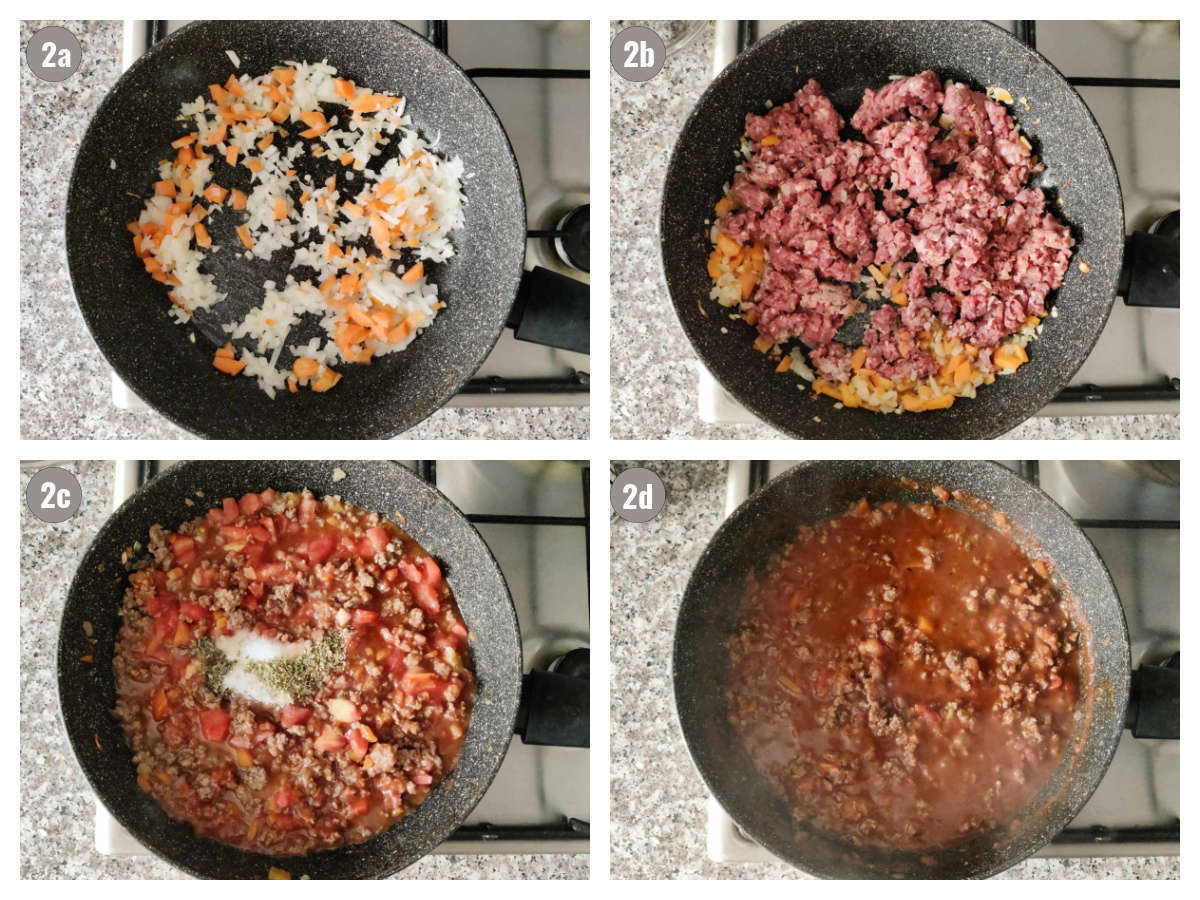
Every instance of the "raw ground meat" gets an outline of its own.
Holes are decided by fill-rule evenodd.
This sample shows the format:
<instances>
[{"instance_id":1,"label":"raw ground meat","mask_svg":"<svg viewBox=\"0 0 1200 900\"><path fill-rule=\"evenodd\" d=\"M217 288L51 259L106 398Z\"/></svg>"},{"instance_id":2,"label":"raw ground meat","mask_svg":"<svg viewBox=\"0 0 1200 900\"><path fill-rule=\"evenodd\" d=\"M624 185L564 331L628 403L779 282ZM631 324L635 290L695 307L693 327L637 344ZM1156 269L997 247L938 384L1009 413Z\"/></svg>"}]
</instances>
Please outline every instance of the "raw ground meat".
<instances>
[{"instance_id":1,"label":"raw ground meat","mask_svg":"<svg viewBox=\"0 0 1200 900\"><path fill-rule=\"evenodd\" d=\"M866 92L850 123L865 139L844 139L845 123L815 80L809 80L790 102L745 118L751 153L731 184L734 207L720 217L719 229L740 244L765 244L767 267L754 293L741 307L772 345L798 339L808 346L811 365L826 380L845 383L851 376L850 353L834 336L849 317L868 310L849 290L868 265L891 266L892 278L884 290L901 289L900 303L875 310L864 336L867 369L900 381L921 379L937 372L940 362L916 338L934 328L977 348L976 364L985 372L993 371L992 352L1002 339L1019 331L1031 316L1045 316L1047 295L1062 283L1074 243L1068 228L1045 209L1045 195L1027 182L1043 169L1003 106L983 94L927 71Z\"/></svg>"}]
</instances>

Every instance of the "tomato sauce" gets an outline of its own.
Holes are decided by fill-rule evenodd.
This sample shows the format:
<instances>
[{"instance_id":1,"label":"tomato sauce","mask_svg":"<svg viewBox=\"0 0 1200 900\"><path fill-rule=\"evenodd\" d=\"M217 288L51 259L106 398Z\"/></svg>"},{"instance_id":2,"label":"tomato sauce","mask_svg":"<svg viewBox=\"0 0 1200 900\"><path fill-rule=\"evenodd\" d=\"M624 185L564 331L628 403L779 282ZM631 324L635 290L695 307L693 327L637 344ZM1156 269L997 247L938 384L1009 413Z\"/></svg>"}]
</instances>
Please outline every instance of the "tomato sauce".
<instances>
[{"instance_id":1,"label":"tomato sauce","mask_svg":"<svg viewBox=\"0 0 1200 900\"><path fill-rule=\"evenodd\" d=\"M1054 585L1049 563L1028 557L1010 534L954 507L935 503L870 505L864 500L847 514L803 531L797 540L779 552L745 595L731 646L730 716L755 764L802 819L857 843L913 850L945 846L1010 819L1038 792L1058 763L1074 725L1079 685L1079 635L1071 620L1071 606Z\"/></svg>"}]
</instances>

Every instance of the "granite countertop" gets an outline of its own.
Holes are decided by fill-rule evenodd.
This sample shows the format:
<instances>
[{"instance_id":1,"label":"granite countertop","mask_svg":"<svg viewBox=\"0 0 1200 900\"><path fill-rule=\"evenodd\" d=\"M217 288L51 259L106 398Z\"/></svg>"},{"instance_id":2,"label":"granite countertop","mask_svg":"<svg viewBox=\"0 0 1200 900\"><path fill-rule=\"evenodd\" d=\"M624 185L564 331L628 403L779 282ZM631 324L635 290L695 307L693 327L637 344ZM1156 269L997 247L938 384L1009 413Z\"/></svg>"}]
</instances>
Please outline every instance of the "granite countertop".
<instances>
[{"instance_id":1,"label":"granite countertop","mask_svg":"<svg viewBox=\"0 0 1200 900\"><path fill-rule=\"evenodd\" d=\"M648 524L636 525L612 516L610 583L615 586L611 600L611 811L610 868L613 879L711 878L762 879L804 877L786 864L716 863L706 853L706 791L690 760L675 718L670 670L673 632L679 602L692 568L723 517L726 464L706 461L672 462L614 462L613 475L630 466L646 466L659 474L667 488L668 502L662 513ZM1029 859L1001 874L1000 878L1143 879L1179 878L1179 857L1104 857L1081 859Z\"/></svg>"},{"instance_id":2,"label":"granite countertop","mask_svg":"<svg viewBox=\"0 0 1200 900\"><path fill-rule=\"evenodd\" d=\"M22 49L32 33L48 24L61 24L75 34L82 46L83 69L60 84L41 81L21 62L21 437L28 439L182 439L193 437L151 409L123 410L112 403L111 370L91 338L76 305L69 280L63 232L63 221L68 183L79 142L96 109L121 73L122 21L21 22ZM587 439L591 414L587 407L488 407L484 408L442 408L401 436L405 438Z\"/></svg>"},{"instance_id":3,"label":"granite countertop","mask_svg":"<svg viewBox=\"0 0 1200 900\"><path fill-rule=\"evenodd\" d=\"M58 626L70 579L89 542L111 512L114 466L111 461L56 462L76 474L84 491L83 509L72 519L60 525L45 524L31 516L21 502L20 765L21 822L20 877L67 879L102 878L127 879L183 878L185 874L154 856L118 858L99 854L95 848L95 798L69 748L58 711L55 665ZM588 855L482 855L456 856L432 854L397 874L396 878L545 879L588 879ZM22 466L20 488L22 497L28 480L42 465Z\"/></svg>"},{"instance_id":4,"label":"granite countertop","mask_svg":"<svg viewBox=\"0 0 1200 900\"><path fill-rule=\"evenodd\" d=\"M611 370L615 375L611 392L612 437L620 439L760 439L785 437L768 424L712 424L701 421L698 411L698 359L674 315L662 276L658 248L658 206L671 150L686 117L711 79L713 30L710 25L698 38L667 57L664 69L646 83L631 83L613 72L610 79L611 132L610 136ZM1032 418L1004 436L1010 438L1179 439L1179 415ZM613 22L610 31L613 36L628 23ZM622 378L621 373L639 373L637 378Z\"/></svg>"}]
</instances>

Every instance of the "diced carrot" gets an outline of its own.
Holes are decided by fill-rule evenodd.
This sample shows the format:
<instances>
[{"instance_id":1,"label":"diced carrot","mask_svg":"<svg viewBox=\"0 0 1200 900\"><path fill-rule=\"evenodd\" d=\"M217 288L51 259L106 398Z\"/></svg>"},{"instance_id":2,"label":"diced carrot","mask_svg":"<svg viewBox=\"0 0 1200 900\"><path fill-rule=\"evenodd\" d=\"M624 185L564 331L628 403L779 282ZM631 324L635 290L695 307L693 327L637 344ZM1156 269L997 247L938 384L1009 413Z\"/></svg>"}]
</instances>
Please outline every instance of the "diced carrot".
<instances>
[{"instance_id":1,"label":"diced carrot","mask_svg":"<svg viewBox=\"0 0 1200 900\"><path fill-rule=\"evenodd\" d=\"M210 235L206 227L203 223L197 222L193 227L194 234L197 245L206 249L212 246Z\"/></svg>"},{"instance_id":2,"label":"diced carrot","mask_svg":"<svg viewBox=\"0 0 1200 900\"><path fill-rule=\"evenodd\" d=\"M391 329L388 333L386 339L389 344L397 344L403 342L411 332L412 328L406 320Z\"/></svg>"},{"instance_id":3,"label":"diced carrot","mask_svg":"<svg viewBox=\"0 0 1200 900\"><path fill-rule=\"evenodd\" d=\"M231 166L236 166L238 155L238 148L234 145L230 144L227 148L224 159L226 163Z\"/></svg>"},{"instance_id":4,"label":"diced carrot","mask_svg":"<svg viewBox=\"0 0 1200 900\"><path fill-rule=\"evenodd\" d=\"M281 85L290 86L293 84L297 73L295 69L291 68L280 68L271 71L272 78Z\"/></svg>"},{"instance_id":5,"label":"diced carrot","mask_svg":"<svg viewBox=\"0 0 1200 900\"><path fill-rule=\"evenodd\" d=\"M352 162L354 158L352 153L346 152L341 155L340 160L341 164L346 165Z\"/></svg>"},{"instance_id":6,"label":"diced carrot","mask_svg":"<svg viewBox=\"0 0 1200 900\"><path fill-rule=\"evenodd\" d=\"M238 226L236 230L239 238L243 244L248 249L252 249L254 245L254 242L246 223Z\"/></svg>"},{"instance_id":7,"label":"diced carrot","mask_svg":"<svg viewBox=\"0 0 1200 900\"><path fill-rule=\"evenodd\" d=\"M330 242L327 246L327 257L331 259L337 258L341 258L344 254L340 246L334 242Z\"/></svg>"},{"instance_id":8,"label":"diced carrot","mask_svg":"<svg viewBox=\"0 0 1200 900\"><path fill-rule=\"evenodd\" d=\"M227 342L225 345L217 349L216 354L218 356L225 356L231 358L233 358L235 354L234 348L231 342Z\"/></svg>"},{"instance_id":9,"label":"diced carrot","mask_svg":"<svg viewBox=\"0 0 1200 900\"><path fill-rule=\"evenodd\" d=\"M294 377L288 376L287 381L288 389L290 393L298 393L298 383Z\"/></svg>"},{"instance_id":10,"label":"diced carrot","mask_svg":"<svg viewBox=\"0 0 1200 900\"><path fill-rule=\"evenodd\" d=\"M784 355L780 360L775 369L775 373L783 373L789 371L792 365L792 359L790 355Z\"/></svg>"},{"instance_id":11,"label":"diced carrot","mask_svg":"<svg viewBox=\"0 0 1200 900\"><path fill-rule=\"evenodd\" d=\"M237 360L227 356L219 355L215 355L213 361L214 367L223 372L230 375L236 375L244 369L246 364L244 361Z\"/></svg>"},{"instance_id":12,"label":"diced carrot","mask_svg":"<svg viewBox=\"0 0 1200 900\"><path fill-rule=\"evenodd\" d=\"M203 143L208 146L213 146L225 140L228 130L228 123L222 122L223 123L211 132Z\"/></svg>"},{"instance_id":13,"label":"diced carrot","mask_svg":"<svg viewBox=\"0 0 1200 900\"><path fill-rule=\"evenodd\" d=\"M298 357L294 360L293 367L293 372L296 378L303 379L316 375L320 367L316 360L305 357Z\"/></svg>"},{"instance_id":14,"label":"diced carrot","mask_svg":"<svg viewBox=\"0 0 1200 900\"><path fill-rule=\"evenodd\" d=\"M361 113L373 113L390 107L398 102L398 98L379 95L363 94L355 98L350 104L350 110Z\"/></svg>"},{"instance_id":15,"label":"diced carrot","mask_svg":"<svg viewBox=\"0 0 1200 900\"><path fill-rule=\"evenodd\" d=\"M382 253L386 257L390 257L391 253L390 248L390 233L386 222L377 213L372 213L370 219L370 230L372 238Z\"/></svg>"},{"instance_id":16,"label":"diced carrot","mask_svg":"<svg viewBox=\"0 0 1200 900\"><path fill-rule=\"evenodd\" d=\"M336 94L344 99L349 100L353 100L355 95L355 89L353 83L346 79L336 78L333 82Z\"/></svg>"},{"instance_id":17,"label":"diced carrot","mask_svg":"<svg viewBox=\"0 0 1200 900\"><path fill-rule=\"evenodd\" d=\"M329 125L325 117L320 111L306 111L299 116L303 122L311 127L300 133L300 137L310 138L314 138L322 134L329 129Z\"/></svg>"},{"instance_id":18,"label":"diced carrot","mask_svg":"<svg viewBox=\"0 0 1200 900\"><path fill-rule=\"evenodd\" d=\"M741 245L722 232L718 234L717 246L724 257L735 257L741 250Z\"/></svg>"},{"instance_id":19,"label":"diced carrot","mask_svg":"<svg viewBox=\"0 0 1200 900\"><path fill-rule=\"evenodd\" d=\"M247 195L242 191L236 188L231 191L231 205L234 210L241 210L245 209L247 202Z\"/></svg>"},{"instance_id":20,"label":"diced carrot","mask_svg":"<svg viewBox=\"0 0 1200 900\"><path fill-rule=\"evenodd\" d=\"M342 207L346 212L355 217L360 217L364 215L364 210L363 206L347 201L342 204Z\"/></svg>"},{"instance_id":21,"label":"diced carrot","mask_svg":"<svg viewBox=\"0 0 1200 900\"><path fill-rule=\"evenodd\" d=\"M260 151L265 151L273 142L274 132L268 134L258 142L256 145Z\"/></svg>"},{"instance_id":22,"label":"diced carrot","mask_svg":"<svg viewBox=\"0 0 1200 900\"><path fill-rule=\"evenodd\" d=\"M736 207L737 203L736 199L732 193L724 196L715 206L715 211L719 216L723 216L730 212Z\"/></svg>"},{"instance_id":23,"label":"diced carrot","mask_svg":"<svg viewBox=\"0 0 1200 900\"><path fill-rule=\"evenodd\" d=\"M402 281L410 283L416 281L422 277L424 273L423 262L419 261L406 271L401 278Z\"/></svg>"},{"instance_id":24,"label":"diced carrot","mask_svg":"<svg viewBox=\"0 0 1200 900\"><path fill-rule=\"evenodd\" d=\"M287 209L286 200L282 197L276 197L274 203L274 216L277 220L286 218L287 214Z\"/></svg>"},{"instance_id":25,"label":"diced carrot","mask_svg":"<svg viewBox=\"0 0 1200 900\"><path fill-rule=\"evenodd\" d=\"M290 117L291 105L287 103L278 103L267 117L276 124L281 124Z\"/></svg>"},{"instance_id":26,"label":"diced carrot","mask_svg":"<svg viewBox=\"0 0 1200 900\"><path fill-rule=\"evenodd\" d=\"M189 146L182 147L176 157L176 165L186 169L193 165L196 157L193 148Z\"/></svg>"},{"instance_id":27,"label":"diced carrot","mask_svg":"<svg viewBox=\"0 0 1200 900\"><path fill-rule=\"evenodd\" d=\"M331 389L342 377L340 373L328 368L324 368L311 384L311 389L316 392L325 392Z\"/></svg>"},{"instance_id":28,"label":"diced carrot","mask_svg":"<svg viewBox=\"0 0 1200 900\"><path fill-rule=\"evenodd\" d=\"M720 278L725 259L718 248L714 248L708 259L707 268L708 274L711 280L715 282Z\"/></svg>"},{"instance_id":29,"label":"diced carrot","mask_svg":"<svg viewBox=\"0 0 1200 900\"><path fill-rule=\"evenodd\" d=\"M351 321L368 329L374 327L374 322L366 312L359 307L353 305L347 308L347 314Z\"/></svg>"},{"instance_id":30,"label":"diced carrot","mask_svg":"<svg viewBox=\"0 0 1200 900\"><path fill-rule=\"evenodd\" d=\"M220 106L225 104L228 99L228 92L218 84L209 84L209 90L214 101Z\"/></svg>"},{"instance_id":31,"label":"diced carrot","mask_svg":"<svg viewBox=\"0 0 1200 900\"><path fill-rule=\"evenodd\" d=\"M862 369L865 364L868 349L864 346L859 346L852 355L851 360L851 365L854 370Z\"/></svg>"},{"instance_id":32,"label":"diced carrot","mask_svg":"<svg viewBox=\"0 0 1200 900\"><path fill-rule=\"evenodd\" d=\"M225 84L225 88L232 94L237 97L242 98L246 95L243 87L235 75L231 73Z\"/></svg>"},{"instance_id":33,"label":"diced carrot","mask_svg":"<svg viewBox=\"0 0 1200 900\"><path fill-rule=\"evenodd\" d=\"M250 171L255 173L260 172L263 168L262 162L256 158L249 158L245 164Z\"/></svg>"},{"instance_id":34,"label":"diced carrot","mask_svg":"<svg viewBox=\"0 0 1200 900\"><path fill-rule=\"evenodd\" d=\"M222 203L227 196L229 192L224 188L214 183L212 183L204 190L203 195L209 201L215 203Z\"/></svg>"},{"instance_id":35,"label":"diced carrot","mask_svg":"<svg viewBox=\"0 0 1200 900\"><path fill-rule=\"evenodd\" d=\"M761 146L774 146L780 142L780 139L777 135L771 134L762 138L760 142Z\"/></svg>"},{"instance_id":36,"label":"diced carrot","mask_svg":"<svg viewBox=\"0 0 1200 900\"><path fill-rule=\"evenodd\" d=\"M770 339L760 335L755 340L753 345L756 350L761 353L766 353L773 345Z\"/></svg>"},{"instance_id":37,"label":"diced carrot","mask_svg":"<svg viewBox=\"0 0 1200 900\"><path fill-rule=\"evenodd\" d=\"M177 184L172 180L161 180L154 183L155 194L174 198L177 194Z\"/></svg>"},{"instance_id":38,"label":"diced carrot","mask_svg":"<svg viewBox=\"0 0 1200 900\"><path fill-rule=\"evenodd\" d=\"M197 138L197 134L191 134L184 136L177 139L171 143L172 147L177 149L185 147L195 142Z\"/></svg>"}]
</instances>

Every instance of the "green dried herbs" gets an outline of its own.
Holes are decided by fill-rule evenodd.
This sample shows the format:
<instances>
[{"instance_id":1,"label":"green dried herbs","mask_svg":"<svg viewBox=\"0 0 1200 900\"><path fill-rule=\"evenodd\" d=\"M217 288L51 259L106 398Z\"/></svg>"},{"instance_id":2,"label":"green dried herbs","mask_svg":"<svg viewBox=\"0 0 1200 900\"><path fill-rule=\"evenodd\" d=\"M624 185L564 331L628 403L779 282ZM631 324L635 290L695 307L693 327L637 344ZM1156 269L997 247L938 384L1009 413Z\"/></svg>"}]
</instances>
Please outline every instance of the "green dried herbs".
<instances>
[{"instance_id":1,"label":"green dried herbs","mask_svg":"<svg viewBox=\"0 0 1200 900\"><path fill-rule=\"evenodd\" d=\"M294 702L305 703L318 692L328 672L344 664L346 656L346 641L340 632L331 630L299 658L274 661L258 661L247 663L246 669L266 684L289 695Z\"/></svg>"}]
</instances>

